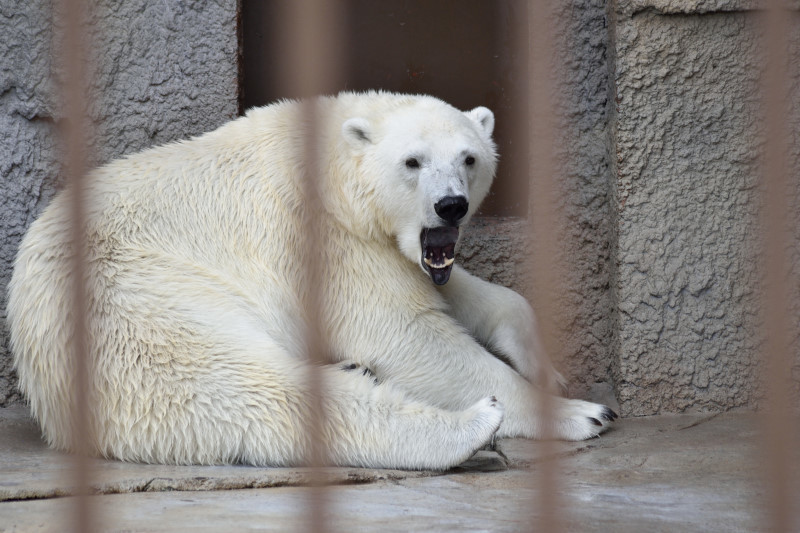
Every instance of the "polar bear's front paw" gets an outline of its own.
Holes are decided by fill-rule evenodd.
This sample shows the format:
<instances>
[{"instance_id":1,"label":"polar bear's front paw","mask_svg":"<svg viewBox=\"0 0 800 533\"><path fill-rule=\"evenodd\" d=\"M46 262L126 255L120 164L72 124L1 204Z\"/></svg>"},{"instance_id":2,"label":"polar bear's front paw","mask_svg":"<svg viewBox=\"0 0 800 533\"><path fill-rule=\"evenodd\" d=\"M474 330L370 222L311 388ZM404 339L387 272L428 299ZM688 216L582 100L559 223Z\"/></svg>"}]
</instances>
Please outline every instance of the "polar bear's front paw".
<instances>
[{"instance_id":1,"label":"polar bear's front paw","mask_svg":"<svg viewBox=\"0 0 800 533\"><path fill-rule=\"evenodd\" d=\"M556 425L557 437L565 440L578 441L599 436L603 432L608 429L618 416L614 411L604 405L578 400L565 400L563 404L557 409L557 415Z\"/></svg>"}]
</instances>

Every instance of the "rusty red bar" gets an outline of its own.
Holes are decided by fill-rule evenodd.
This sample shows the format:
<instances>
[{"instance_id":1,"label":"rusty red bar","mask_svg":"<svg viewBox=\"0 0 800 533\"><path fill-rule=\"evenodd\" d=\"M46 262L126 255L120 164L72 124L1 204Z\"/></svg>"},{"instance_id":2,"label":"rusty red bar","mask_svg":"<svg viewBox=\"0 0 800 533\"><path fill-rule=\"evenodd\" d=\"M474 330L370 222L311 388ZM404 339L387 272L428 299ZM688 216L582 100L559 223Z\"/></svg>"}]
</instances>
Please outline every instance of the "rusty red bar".
<instances>
[{"instance_id":1,"label":"rusty red bar","mask_svg":"<svg viewBox=\"0 0 800 533\"><path fill-rule=\"evenodd\" d=\"M527 139L530 144L529 159L523 169L519 169L518 177L530 176L530 208L529 219L532 254L530 265L535 295L535 310L539 319L541 340L545 351L554 361L560 360L561 350L556 326L553 320L556 309L553 290L560 283L558 228L562 227L557 209L556 187L559 170L554 154L554 142L557 122L552 101L555 89L554 60L555 47L553 41L552 6L548 0L532 0L527 5L527 16L521 21L528 26L517 33L529 42L519 44L528 47L527 97L529 114L527 118ZM536 444L543 455L552 459L540 461L531 472L535 497L534 507L535 519L531 529L556 533L565 530L559 475L560 462L555 459L557 445L554 439L554 403L550 394L541 394L538 400L539 406L530 406L543 412L544 440Z\"/></svg>"},{"instance_id":2,"label":"rusty red bar","mask_svg":"<svg viewBox=\"0 0 800 533\"><path fill-rule=\"evenodd\" d=\"M71 413L73 457L72 471L74 479L75 501L73 509L73 530L81 533L94 530L95 522L89 500L91 480L89 465L87 436L90 431L89 401L88 394L90 382L88 359L89 341L87 317L88 313L85 277L86 261L85 223L86 209L83 191L88 159L85 102L87 74L87 32L84 22L87 12L86 3L82 0L62 0L60 7L64 20L63 34L61 38L64 52L60 59L64 69L63 103L64 107L65 125L62 131L65 149L65 171L71 194L71 217L70 237L72 249L72 301L71 326L73 331L72 354L72 406Z\"/></svg>"},{"instance_id":3,"label":"rusty red bar","mask_svg":"<svg viewBox=\"0 0 800 533\"><path fill-rule=\"evenodd\" d=\"M281 16L277 19L283 23L277 28L284 49L289 52L278 70L284 83L284 93L304 98L301 121L305 128L302 158L304 162L304 220L303 265L307 287L304 302L308 324L306 333L308 355L312 362L308 378L313 395L310 415L306 425L311 445L307 452L307 462L311 468L309 510L305 526L309 532L327 532L328 503L326 497L326 481L323 468L328 463L323 430L325 390L320 368L324 361L323 355L326 351L320 329L322 306L322 264L315 258L322 245L319 241L321 202L318 190L322 172L319 166L319 142L320 112L313 97L336 89L342 66L342 51L341 30L343 22L340 3L321 0L303 0L281 3Z\"/></svg>"},{"instance_id":4,"label":"rusty red bar","mask_svg":"<svg viewBox=\"0 0 800 533\"><path fill-rule=\"evenodd\" d=\"M764 25L767 62L763 89L766 124L766 140L764 156L762 218L765 284L762 314L764 339L763 356L764 375L767 386L767 401L763 433L766 474L769 530L777 532L797 531L795 509L796 481L792 479L796 433L795 414L792 410L790 384L793 345L791 291L786 288L792 286L791 263L788 251L792 243L789 199L794 197L791 187L789 156L790 132L786 118L790 110L788 69L791 68L789 53L789 25L792 13L783 0L770 0L767 4L766 20Z\"/></svg>"}]
</instances>

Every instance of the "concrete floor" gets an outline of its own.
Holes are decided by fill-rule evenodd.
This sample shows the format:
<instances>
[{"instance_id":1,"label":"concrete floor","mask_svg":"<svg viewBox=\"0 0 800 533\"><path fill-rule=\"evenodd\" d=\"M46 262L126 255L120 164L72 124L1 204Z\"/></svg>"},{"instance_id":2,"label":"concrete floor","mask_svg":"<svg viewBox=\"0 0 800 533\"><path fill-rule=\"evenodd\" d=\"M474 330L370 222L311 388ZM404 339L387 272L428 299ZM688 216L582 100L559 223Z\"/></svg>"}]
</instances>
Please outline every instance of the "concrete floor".
<instances>
[{"instance_id":1,"label":"concrete floor","mask_svg":"<svg viewBox=\"0 0 800 533\"><path fill-rule=\"evenodd\" d=\"M516 439L500 440L496 452L482 451L462 466L447 473L338 468L325 471L331 487L326 491L327 525L331 531L541 531L543 517L539 484L544 466L554 465L561 478L548 489L561 502L553 507L568 531L589 532L758 531L767 530L766 493L759 477L759 434L755 416L747 413L668 416L622 420L603 437L580 443L545 443ZM102 531L303 531L307 526L308 504L314 491L305 485L309 473L301 469L276 469L245 467L168 467L93 460L93 485L98 494L90 499ZM75 498L71 496L70 457L47 449L24 409L0 409L0 532L64 531L69 522ZM787 468L797 469L798 460Z\"/></svg>"}]
</instances>

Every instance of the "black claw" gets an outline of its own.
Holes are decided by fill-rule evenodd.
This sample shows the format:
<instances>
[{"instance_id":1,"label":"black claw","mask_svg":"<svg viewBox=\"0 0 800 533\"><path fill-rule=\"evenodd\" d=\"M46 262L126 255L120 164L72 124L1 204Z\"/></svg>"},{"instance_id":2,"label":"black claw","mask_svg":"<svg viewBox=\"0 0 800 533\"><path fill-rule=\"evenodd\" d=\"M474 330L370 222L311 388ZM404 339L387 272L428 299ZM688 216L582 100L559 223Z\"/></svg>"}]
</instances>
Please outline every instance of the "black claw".
<instances>
[{"instance_id":1,"label":"black claw","mask_svg":"<svg viewBox=\"0 0 800 533\"><path fill-rule=\"evenodd\" d=\"M617 419L618 419L618 415L614 411L607 407L604 407L602 412L600 416L604 420L609 421L613 421Z\"/></svg>"},{"instance_id":2,"label":"black claw","mask_svg":"<svg viewBox=\"0 0 800 533\"><path fill-rule=\"evenodd\" d=\"M357 363L349 363L351 364L346 364L340 367L344 371L352 371L360 369L363 376L368 376L376 379L377 384L377 378L375 378L375 373L368 367L365 367Z\"/></svg>"},{"instance_id":3,"label":"black claw","mask_svg":"<svg viewBox=\"0 0 800 533\"><path fill-rule=\"evenodd\" d=\"M597 426L601 426L604 424L597 419L592 417L588 417L592 424L593 424Z\"/></svg>"}]
</instances>

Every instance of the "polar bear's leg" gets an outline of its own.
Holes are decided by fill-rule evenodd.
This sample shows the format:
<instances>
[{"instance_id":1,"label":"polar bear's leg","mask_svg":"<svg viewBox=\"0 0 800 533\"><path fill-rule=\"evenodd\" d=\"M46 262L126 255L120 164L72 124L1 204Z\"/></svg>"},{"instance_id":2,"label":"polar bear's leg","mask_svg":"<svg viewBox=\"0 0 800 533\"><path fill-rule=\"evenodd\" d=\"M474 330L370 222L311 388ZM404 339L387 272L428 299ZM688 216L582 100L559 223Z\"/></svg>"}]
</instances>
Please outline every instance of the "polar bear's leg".
<instances>
[{"instance_id":1,"label":"polar bear's leg","mask_svg":"<svg viewBox=\"0 0 800 533\"><path fill-rule=\"evenodd\" d=\"M387 345L404 347L400 353L385 352L368 363L375 366L381 375L399 386L413 398L446 409L460 410L483 397L495 395L505 407L504 419L498 432L499 437L554 438L569 440L581 440L596 436L606 430L617 417L608 407L590 402L562 398L548 395L522 376L513 368L492 355L448 315L433 312L415 319L413 334L402 330L405 342L397 340L381 340ZM549 404L551 408L549 415L543 408ZM384 317L383 322L392 324L392 319Z\"/></svg>"},{"instance_id":2,"label":"polar bear's leg","mask_svg":"<svg viewBox=\"0 0 800 533\"><path fill-rule=\"evenodd\" d=\"M324 381L326 385L325 434L330 459L333 464L393 468L424 469L445 469L461 463L490 441L502 421L503 408L495 398L483 398L461 412L451 412L413 401L389 383L375 383L375 377L363 367L345 363L326 367Z\"/></svg>"},{"instance_id":3,"label":"polar bear's leg","mask_svg":"<svg viewBox=\"0 0 800 533\"><path fill-rule=\"evenodd\" d=\"M475 338L495 354L504 357L525 378L547 390L565 392L566 381L562 374L556 370L541 344L535 314L525 298L508 288L484 280L467 272L455 264L448 284L436 287L449 303L447 312L469 331Z\"/></svg>"}]
</instances>

